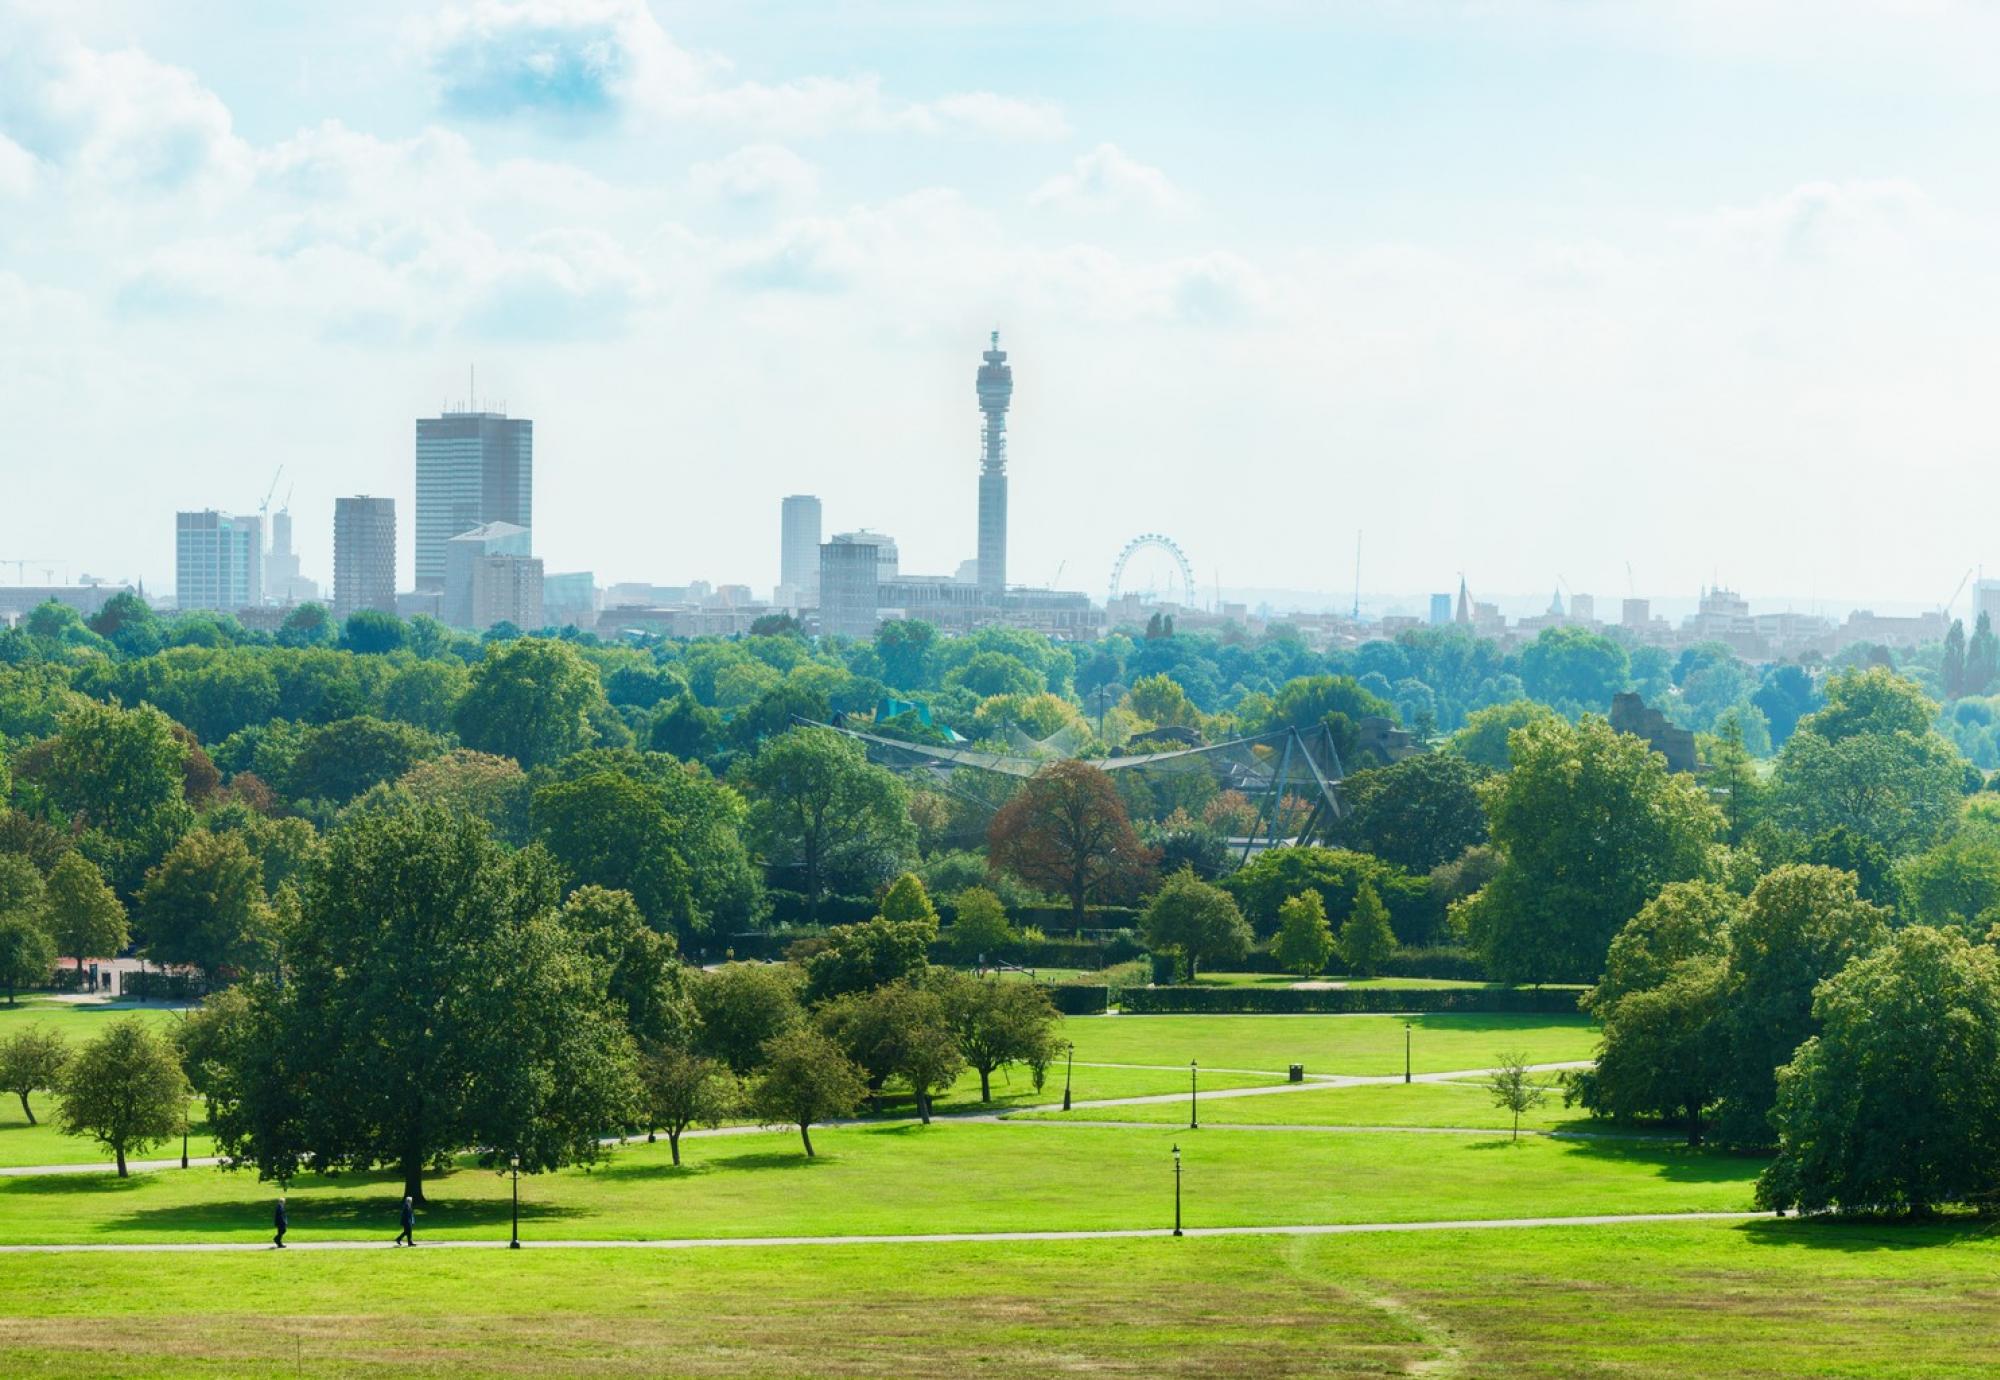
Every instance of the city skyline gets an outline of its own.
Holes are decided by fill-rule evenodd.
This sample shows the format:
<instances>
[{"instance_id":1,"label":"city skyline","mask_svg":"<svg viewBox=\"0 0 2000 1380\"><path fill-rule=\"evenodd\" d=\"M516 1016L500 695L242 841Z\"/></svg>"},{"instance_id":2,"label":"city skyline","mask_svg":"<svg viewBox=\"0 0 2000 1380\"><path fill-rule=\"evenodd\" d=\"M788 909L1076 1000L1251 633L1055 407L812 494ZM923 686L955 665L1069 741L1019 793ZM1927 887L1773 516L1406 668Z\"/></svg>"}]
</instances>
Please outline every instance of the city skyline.
<instances>
[{"instance_id":1,"label":"city skyline","mask_svg":"<svg viewBox=\"0 0 2000 1380\"><path fill-rule=\"evenodd\" d=\"M1660 595L1717 582L1790 603L1935 605L1969 566L2000 567L1980 502L1938 503L1982 473L1995 433L1977 381L1994 372L2000 279L1983 248L2000 218L1976 134L2000 108L1978 65L2000 21L1970 6L1938 5L1920 41L1883 5L1512 7L1185 8L1164 24L1026 6L922 22L890 3L824 25L780 5L698 13L617 0L440 5L416 16L378 0L311 16L223 6L175 17L120 0L80 7L6 0L0 143L0 455L10 463L0 556L168 588L175 554L159 514L210 507L252 513L271 468L286 462L304 572L330 578L333 499L366 490L413 511L407 424L462 391L465 367L544 434L536 548L553 570L766 584L770 498L816 492L832 525L896 532L913 569L952 569L976 524L976 495L958 482L979 445L962 400L965 345L999 326L1019 366L1009 579L1090 588L1134 532L1170 532L1224 588L1350 592L1355 528L1367 529L1362 589L1430 593L1465 568L1489 591L1571 588ZM1199 70L1211 100L1163 101L1157 83ZM262 56L274 41L315 56L275 81ZM403 524L398 569L414 569L415 522ZM576 78L559 91L532 78L551 64Z\"/></svg>"}]
</instances>

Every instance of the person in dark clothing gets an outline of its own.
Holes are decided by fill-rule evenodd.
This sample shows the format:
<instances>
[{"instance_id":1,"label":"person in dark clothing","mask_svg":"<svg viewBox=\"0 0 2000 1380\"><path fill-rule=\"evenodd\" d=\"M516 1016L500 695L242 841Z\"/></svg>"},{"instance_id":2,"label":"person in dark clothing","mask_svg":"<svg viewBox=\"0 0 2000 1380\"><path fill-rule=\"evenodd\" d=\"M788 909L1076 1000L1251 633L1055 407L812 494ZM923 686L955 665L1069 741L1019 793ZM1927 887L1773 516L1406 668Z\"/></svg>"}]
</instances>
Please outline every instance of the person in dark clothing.
<instances>
[{"instance_id":1,"label":"person in dark clothing","mask_svg":"<svg viewBox=\"0 0 2000 1380\"><path fill-rule=\"evenodd\" d=\"M415 1220L412 1197L407 1196L402 1200L401 1215L401 1231L393 1244L415 1246L413 1232Z\"/></svg>"},{"instance_id":2,"label":"person in dark clothing","mask_svg":"<svg viewBox=\"0 0 2000 1380\"><path fill-rule=\"evenodd\" d=\"M273 1220L275 1229L274 1246L280 1249L285 1249L283 1238L288 1229L288 1220L285 1199L281 1194L276 1203Z\"/></svg>"}]
</instances>

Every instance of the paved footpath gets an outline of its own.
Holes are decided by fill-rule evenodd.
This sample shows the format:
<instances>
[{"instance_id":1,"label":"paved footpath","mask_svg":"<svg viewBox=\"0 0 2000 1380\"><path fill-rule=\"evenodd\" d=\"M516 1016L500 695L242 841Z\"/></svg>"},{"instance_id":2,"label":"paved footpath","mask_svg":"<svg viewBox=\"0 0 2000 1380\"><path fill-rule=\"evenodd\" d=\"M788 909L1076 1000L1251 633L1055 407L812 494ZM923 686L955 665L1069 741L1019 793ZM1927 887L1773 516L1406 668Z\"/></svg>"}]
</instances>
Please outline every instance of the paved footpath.
<instances>
[{"instance_id":1,"label":"paved footpath","mask_svg":"<svg viewBox=\"0 0 2000 1380\"><path fill-rule=\"evenodd\" d=\"M1343 1087L1403 1084L1403 1076L1318 1075L1311 1081L1200 1091L1200 1101L1281 1095ZM1003 1123L1030 1126L1084 1125L1081 1120L1023 1120L1021 1114L1061 1112L1061 1103L1049 1102L996 1111L934 1113L933 1122ZM1073 1112L1186 1102L1188 1093L1172 1093L1072 1101ZM0 1178L111 1172L116 1167L108 1162L0 1167ZM1309 1125L1283 1129L1380 1131L1385 1130L1433 1131L1454 1134L1492 1134L1492 1128L1404 1127L1322 1127ZM699 1139L769 1133L773 1128L755 1125L689 1129L682 1139ZM1495 1070L1472 1069L1414 1075L1413 1083L1432 1084L1485 1077ZM903 1117L839 1119L818 1124L831 1129L888 1125L917 1119L914 1114ZM128 1169L135 1173L181 1168L179 1157L168 1159L128 1160ZM1529 1072L1550 1072L1592 1067L1590 1060L1528 1065ZM214 1167L224 1162L218 1157L192 1157L187 1167ZM644 1134L603 1140L606 1146L645 1142ZM1585 1133L1529 1132L1523 1134L1553 1135L1568 1138L1594 1138ZM1101 1065L1105 1067L1156 1067L1144 1065ZM1634 1137L1606 1135L1606 1139L1629 1139ZM1152 1125L1148 1123L1103 1123L1126 1125ZM1244 1074L1268 1071L1238 1070ZM1221 1129L1249 1129L1217 1126Z\"/></svg>"},{"instance_id":2,"label":"paved footpath","mask_svg":"<svg viewBox=\"0 0 2000 1380\"><path fill-rule=\"evenodd\" d=\"M528 1249L596 1250L607 1249L666 1250L736 1247L770 1248L842 1245L897 1245L1112 1240L1172 1237L1170 1228L879 1235L841 1235L611 1240L536 1240L525 1244ZM1305 1236L1630 1225L1635 1224L1746 1220L1765 1215L1751 1212L1690 1212L1397 1222L1191 1227L1182 1234L1192 1237ZM0 1254L87 1253L245 1253L274 1251L276 1247L256 1242L228 1243L38 1244L0 1245ZM379 1239L293 1242L285 1249L307 1251L358 1251L400 1249ZM497 1240L423 1241L424 1249L509 1249L509 1242Z\"/></svg>"}]
</instances>

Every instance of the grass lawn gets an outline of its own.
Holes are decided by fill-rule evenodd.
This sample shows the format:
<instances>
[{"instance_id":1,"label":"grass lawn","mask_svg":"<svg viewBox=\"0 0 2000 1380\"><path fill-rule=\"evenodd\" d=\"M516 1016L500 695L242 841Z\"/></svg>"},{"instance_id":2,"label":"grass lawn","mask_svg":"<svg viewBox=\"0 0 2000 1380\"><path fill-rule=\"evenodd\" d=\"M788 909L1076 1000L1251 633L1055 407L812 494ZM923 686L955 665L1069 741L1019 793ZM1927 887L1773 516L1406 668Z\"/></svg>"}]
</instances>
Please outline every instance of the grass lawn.
<instances>
[{"instance_id":1,"label":"grass lawn","mask_svg":"<svg viewBox=\"0 0 2000 1380\"><path fill-rule=\"evenodd\" d=\"M114 1019L135 1014L149 1022L171 1023L179 1019L173 1008L158 1005L141 1006L107 1003L65 1003L39 999L23 998L18 1006L10 1008L0 1003L0 1039L28 1026L40 1026L58 1031L74 1044L92 1039Z\"/></svg>"},{"instance_id":2,"label":"grass lawn","mask_svg":"<svg viewBox=\"0 0 2000 1380\"><path fill-rule=\"evenodd\" d=\"M1524 1052L1532 1064L1591 1059L1598 1038L1595 1026L1585 1016L1420 1014L1407 1017L1390 1015L1168 1015L1069 1017L1063 1024L1063 1036L1075 1042L1077 1061L1185 1066L1190 1059L1219 1068L1283 1071L1292 1062L1304 1063L1308 1074L1389 1075L1404 1071L1405 1022L1411 1025L1411 1059L1416 1072L1445 1072L1494 1066L1501 1051Z\"/></svg>"},{"instance_id":3,"label":"grass lawn","mask_svg":"<svg viewBox=\"0 0 2000 1380\"><path fill-rule=\"evenodd\" d=\"M1336 983L1343 988L1393 990L1462 989L1481 990L1527 990L1507 983L1450 979L1395 977L1364 978L1323 973L1311 981ZM1204 972L1190 985L1198 987L1261 987L1288 990L1302 981L1295 974ZM1584 991L1581 985L1566 990Z\"/></svg>"},{"instance_id":4,"label":"grass lawn","mask_svg":"<svg viewBox=\"0 0 2000 1380\"><path fill-rule=\"evenodd\" d=\"M671 1166L666 1143L624 1146L605 1165L522 1180L524 1234L566 1239L1122 1228L1163 1225L1172 1209L1171 1145L1183 1147L1188 1220L1193 1224L1230 1225L1747 1208L1758 1161L1658 1144L1410 1135L1292 1135L1217 1127L1103 1128L1052 1123L902 1125L816 1131L817 1159L804 1158L796 1133L764 1132L683 1141L684 1167ZM249 1175L208 1168L117 1177L105 1174L0 1178L0 1242L258 1240L266 1234L273 1188ZM391 1236L400 1181L380 1174L296 1179L290 1189L290 1222L301 1238ZM430 1236L491 1238L506 1231L509 1184L500 1174L465 1167L433 1181L421 1229Z\"/></svg>"},{"instance_id":5,"label":"grass lawn","mask_svg":"<svg viewBox=\"0 0 2000 1380\"><path fill-rule=\"evenodd\" d=\"M1200 1102L1202 1125L1463 1127L1485 1130L1506 1130L1512 1126L1512 1115L1495 1107L1485 1088L1468 1084L1396 1084L1317 1089L1251 1098L1220 1098ZM1184 1102L1021 1114L1019 1119L1090 1120L1185 1125L1189 1112ZM1560 1090L1551 1087L1546 1104L1521 1116L1521 1129L1600 1131L1628 1130L1588 1118L1562 1106Z\"/></svg>"},{"instance_id":6,"label":"grass lawn","mask_svg":"<svg viewBox=\"0 0 2000 1380\"><path fill-rule=\"evenodd\" d=\"M1385 1375L1703 1377L1829 1376L1924 1380L1984 1372L1993 1364L2000 1251L1991 1237L1948 1227L1869 1227L1761 1219L1755 1222L1316 1238L1206 1239L650 1252L551 1251L322 1255L14 1257L0 1271L0 1373L164 1374L590 1374L1032 1376L1071 1371L1127 1375L1264 1377Z\"/></svg>"},{"instance_id":7,"label":"grass lawn","mask_svg":"<svg viewBox=\"0 0 2000 1380\"><path fill-rule=\"evenodd\" d=\"M23 1166L111 1162L111 1155L97 1142L89 1138L63 1135L53 1124L55 1113L54 1097L41 1093L30 1095L37 1122L31 1126L23 1116L18 1096L0 1093L0 1168ZM214 1155L213 1143L206 1134L206 1120L199 1099L192 1101L189 1152L194 1158ZM131 1158L152 1159L178 1158L182 1146L178 1137Z\"/></svg>"}]
</instances>

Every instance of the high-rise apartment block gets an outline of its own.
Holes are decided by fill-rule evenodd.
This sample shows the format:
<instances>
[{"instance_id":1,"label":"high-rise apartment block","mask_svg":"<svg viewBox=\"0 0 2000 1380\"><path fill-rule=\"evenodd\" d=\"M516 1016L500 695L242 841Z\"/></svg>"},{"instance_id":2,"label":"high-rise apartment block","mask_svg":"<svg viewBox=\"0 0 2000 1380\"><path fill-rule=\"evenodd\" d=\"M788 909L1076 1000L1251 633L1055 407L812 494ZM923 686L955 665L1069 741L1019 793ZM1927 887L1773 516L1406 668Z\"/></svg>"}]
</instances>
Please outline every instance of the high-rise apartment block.
<instances>
[{"instance_id":1,"label":"high-rise apartment block","mask_svg":"<svg viewBox=\"0 0 2000 1380\"><path fill-rule=\"evenodd\" d=\"M458 535L490 522L532 529L533 449L531 420L510 418L500 412L468 410L416 421L415 552L415 585L418 590L443 590L446 580L446 543Z\"/></svg>"},{"instance_id":2,"label":"high-rise apartment block","mask_svg":"<svg viewBox=\"0 0 2000 1380\"><path fill-rule=\"evenodd\" d=\"M977 374L976 393L983 416L981 466L978 495L977 582L996 602L1006 587L1007 523L1007 491L1005 425L1013 388L1011 369L1005 352L999 348L997 330L991 334L990 347L982 356L983 363Z\"/></svg>"},{"instance_id":3,"label":"high-rise apartment block","mask_svg":"<svg viewBox=\"0 0 2000 1380\"><path fill-rule=\"evenodd\" d=\"M396 538L394 499L362 495L335 499L333 616L341 621L363 608L396 613Z\"/></svg>"},{"instance_id":4,"label":"high-rise apartment block","mask_svg":"<svg viewBox=\"0 0 2000 1380\"><path fill-rule=\"evenodd\" d=\"M810 602L818 587L822 516L821 501L813 495L791 495L783 499L781 509L781 569L776 602L783 607L796 607Z\"/></svg>"},{"instance_id":5,"label":"high-rise apartment block","mask_svg":"<svg viewBox=\"0 0 2000 1380\"><path fill-rule=\"evenodd\" d=\"M231 515L212 510L178 512L176 519L176 599L179 608L233 611L262 604L262 522L256 515Z\"/></svg>"}]
</instances>

